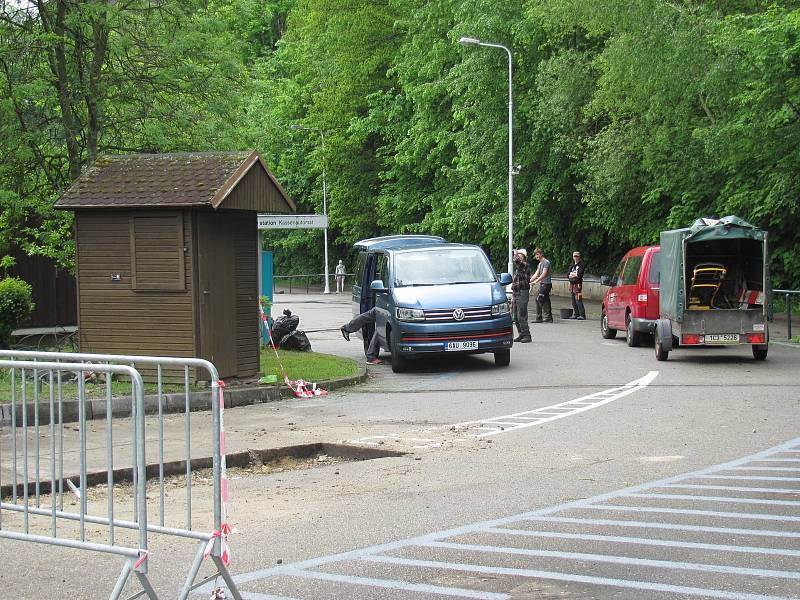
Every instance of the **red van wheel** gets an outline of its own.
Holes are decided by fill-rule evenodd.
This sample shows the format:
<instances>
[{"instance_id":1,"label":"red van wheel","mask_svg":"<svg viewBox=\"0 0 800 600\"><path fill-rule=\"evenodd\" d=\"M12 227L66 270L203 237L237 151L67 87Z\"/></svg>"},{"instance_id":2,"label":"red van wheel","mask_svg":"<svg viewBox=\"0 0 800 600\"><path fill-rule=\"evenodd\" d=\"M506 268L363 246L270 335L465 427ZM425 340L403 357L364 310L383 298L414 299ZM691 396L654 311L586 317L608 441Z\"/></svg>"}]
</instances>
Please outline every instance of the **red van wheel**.
<instances>
[{"instance_id":1,"label":"red van wheel","mask_svg":"<svg viewBox=\"0 0 800 600\"><path fill-rule=\"evenodd\" d=\"M602 310L601 323L601 334L602 338L607 339L614 339L617 334L617 330L609 327L607 314L604 306Z\"/></svg>"},{"instance_id":2,"label":"red van wheel","mask_svg":"<svg viewBox=\"0 0 800 600\"><path fill-rule=\"evenodd\" d=\"M626 339L628 347L637 347L641 345L642 337L641 333L634 330L633 323L629 313L626 317Z\"/></svg>"}]
</instances>

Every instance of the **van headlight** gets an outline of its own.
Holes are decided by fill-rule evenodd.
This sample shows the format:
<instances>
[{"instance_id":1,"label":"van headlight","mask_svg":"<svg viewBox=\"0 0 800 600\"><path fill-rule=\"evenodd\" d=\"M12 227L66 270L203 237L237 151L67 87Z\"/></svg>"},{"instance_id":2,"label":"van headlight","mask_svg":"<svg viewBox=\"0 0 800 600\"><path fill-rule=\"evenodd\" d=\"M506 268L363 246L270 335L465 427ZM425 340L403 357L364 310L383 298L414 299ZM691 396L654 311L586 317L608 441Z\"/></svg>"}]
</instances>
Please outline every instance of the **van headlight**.
<instances>
[{"instance_id":1,"label":"van headlight","mask_svg":"<svg viewBox=\"0 0 800 600\"><path fill-rule=\"evenodd\" d=\"M502 303L492 305L492 316L498 316L508 314L510 313L510 305L507 301Z\"/></svg>"},{"instance_id":2,"label":"van headlight","mask_svg":"<svg viewBox=\"0 0 800 600\"><path fill-rule=\"evenodd\" d=\"M425 320L424 311L420 309L404 308L396 307L396 316L398 320L405 321L421 321Z\"/></svg>"}]
</instances>

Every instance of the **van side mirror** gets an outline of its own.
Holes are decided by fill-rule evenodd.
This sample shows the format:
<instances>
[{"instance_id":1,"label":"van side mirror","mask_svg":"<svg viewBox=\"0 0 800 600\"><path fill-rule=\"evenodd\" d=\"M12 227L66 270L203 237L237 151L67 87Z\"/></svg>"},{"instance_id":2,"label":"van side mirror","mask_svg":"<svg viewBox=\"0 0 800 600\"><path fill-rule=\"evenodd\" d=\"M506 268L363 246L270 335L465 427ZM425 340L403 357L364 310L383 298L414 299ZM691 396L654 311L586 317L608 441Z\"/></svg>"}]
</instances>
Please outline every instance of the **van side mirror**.
<instances>
[{"instance_id":1,"label":"van side mirror","mask_svg":"<svg viewBox=\"0 0 800 600\"><path fill-rule=\"evenodd\" d=\"M370 285L370 290L377 293L383 293L388 291L384 285L382 280L373 280Z\"/></svg>"},{"instance_id":2,"label":"van side mirror","mask_svg":"<svg viewBox=\"0 0 800 600\"><path fill-rule=\"evenodd\" d=\"M498 279L500 284L504 286L508 285L512 283L512 277L509 273L503 272L505 273L500 273Z\"/></svg>"},{"instance_id":3,"label":"van side mirror","mask_svg":"<svg viewBox=\"0 0 800 600\"><path fill-rule=\"evenodd\" d=\"M605 275L600 276L600 281L601 285L606 286L610 286L612 285L611 280L611 276Z\"/></svg>"}]
</instances>

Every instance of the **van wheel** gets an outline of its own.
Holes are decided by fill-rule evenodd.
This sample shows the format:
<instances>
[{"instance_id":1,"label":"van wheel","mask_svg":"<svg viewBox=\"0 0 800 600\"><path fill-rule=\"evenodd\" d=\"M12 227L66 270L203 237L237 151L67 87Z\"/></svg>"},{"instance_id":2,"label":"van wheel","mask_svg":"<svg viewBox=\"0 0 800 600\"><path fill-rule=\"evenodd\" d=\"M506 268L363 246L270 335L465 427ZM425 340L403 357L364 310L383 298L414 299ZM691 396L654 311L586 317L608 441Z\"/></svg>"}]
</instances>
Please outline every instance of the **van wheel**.
<instances>
[{"instance_id":1,"label":"van wheel","mask_svg":"<svg viewBox=\"0 0 800 600\"><path fill-rule=\"evenodd\" d=\"M635 331L633 327L633 323L629 313L626 317L626 339L628 347L637 347L641 345L642 337L640 333Z\"/></svg>"},{"instance_id":2,"label":"van wheel","mask_svg":"<svg viewBox=\"0 0 800 600\"><path fill-rule=\"evenodd\" d=\"M499 367L508 366L510 363L510 349L505 349L503 350L499 350L494 352L495 365Z\"/></svg>"},{"instance_id":3,"label":"van wheel","mask_svg":"<svg viewBox=\"0 0 800 600\"><path fill-rule=\"evenodd\" d=\"M605 307L604 306L602 310L601 323L601 334L602 338L607 339L614 339L617 334L617 330L609 327L608 323L608 319Z\"/></svg>"},{"instance_id":4,"label":"van wheel","mask_svg":"<svg viewBox=\"0 0 800 600\"><path fill-rule=\"evenodd\" d=\"M768 345L753 345L752 350L753 356L755 360L762 361L767 358L768 350Z\"/></svg>"},{"instance_id":5,"label":"van wheel","mask_svg":"<svg viewBox=\"0 0 800 600\"><path fill-rule=\"evenodd\" d=\"M398 344L394 344L390 336L389 343L391 355L391 365L393 373L402 373L407 371L409 367L409 360L401 355Z\"/></svg>"},{"instance_id":6,"label":"van wheel","mask_svg":"<svg viewBox=\"0 0 800 600\"><path fill-rule=\"evenodd\" d=\"M664 349L657 331L654 338L654 342L655 356L657 361L666 361L669 355L669 351Z\"/></svg>"}]
</instances>

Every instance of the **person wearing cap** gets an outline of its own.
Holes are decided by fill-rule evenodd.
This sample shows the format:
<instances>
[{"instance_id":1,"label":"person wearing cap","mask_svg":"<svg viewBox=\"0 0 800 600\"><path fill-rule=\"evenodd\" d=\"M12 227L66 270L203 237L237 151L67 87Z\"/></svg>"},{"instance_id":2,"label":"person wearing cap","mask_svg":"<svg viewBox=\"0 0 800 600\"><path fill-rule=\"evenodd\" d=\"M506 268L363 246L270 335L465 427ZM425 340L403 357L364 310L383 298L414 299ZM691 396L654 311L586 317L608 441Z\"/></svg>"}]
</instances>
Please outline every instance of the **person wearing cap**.
<instances>
[{"instance_id":1,"label":"person wearing cap","mask_svg":"<svg viewBox=\"0 0 800 600\"><path fill-rule=\"evenodd\" d=\"M528 317L528 309L531 272L527 262L527 251L524 249L517 249L513 251L513 259L514 271L511 288L512 290L512 304L514 308L514 315L517 325L518 335L514 340L515 342L528 343L532 341L530 331Z\"/></svg>"},{"instance_id":2,"label":"person wearing cap","mask_svg":"<svg viewBox=\"0 0 800 600\"><path fill-rule=\"evenodd\" d=\"M568 277L573 309L573 318L579 320L585 320L586 316L585 308L582 298L582 286L584 273L585 269L582 261L580 252L574 251L572 255L574 263L569 273Z\"/></svg>"}]
</instances>

